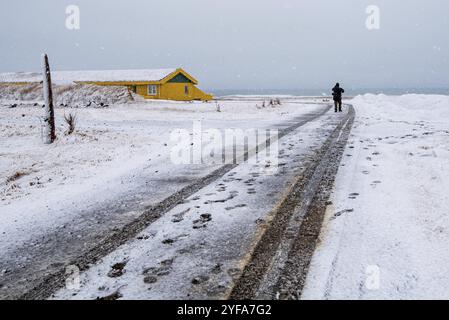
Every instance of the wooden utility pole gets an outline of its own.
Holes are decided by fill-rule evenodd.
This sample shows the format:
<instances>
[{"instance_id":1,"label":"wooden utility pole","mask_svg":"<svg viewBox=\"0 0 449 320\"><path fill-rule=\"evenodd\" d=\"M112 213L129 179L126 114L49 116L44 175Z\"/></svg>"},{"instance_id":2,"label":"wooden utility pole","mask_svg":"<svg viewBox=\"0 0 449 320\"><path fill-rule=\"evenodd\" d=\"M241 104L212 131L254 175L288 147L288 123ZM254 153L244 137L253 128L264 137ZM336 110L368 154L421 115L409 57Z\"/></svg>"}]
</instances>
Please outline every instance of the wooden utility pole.
<instances>
[{"instance_id":1,"label":"wooden utility pole","mask_svg":"<svg viewBox=\"0 0 449 320\"><path fill-rule=\"evenodd\" d=\"M51 76L50 69L47 54L42 54L42 61L43 83L43 91L45 103L44 134L45 143L50 144L56 139L55 126L54 111L53 98Z\"/></svg>"}]
</instances>

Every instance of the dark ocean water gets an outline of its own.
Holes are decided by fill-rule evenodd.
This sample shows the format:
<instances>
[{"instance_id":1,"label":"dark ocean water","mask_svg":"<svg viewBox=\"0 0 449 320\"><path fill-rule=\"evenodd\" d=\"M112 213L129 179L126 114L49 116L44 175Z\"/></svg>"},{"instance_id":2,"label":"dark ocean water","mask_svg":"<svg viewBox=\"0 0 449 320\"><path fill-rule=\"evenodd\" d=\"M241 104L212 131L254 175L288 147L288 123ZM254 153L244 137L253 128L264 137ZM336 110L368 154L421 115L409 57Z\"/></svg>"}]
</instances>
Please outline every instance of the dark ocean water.
<instances>
[{"instance_id":1,"label":"dark ocean water","mask_svg":"<svg viewBox=\"0 0 449 320\"><path fill-rule=\"evenodd\" d=\"M284 95L307 96L314 96L331 95L331 89L260 89L262 90L252 89L243 90L241 89L210 89L205 91L212 93L216 96L241 95ZM449 88L391 88L381 89L377 88L367 89L363 89L345 88L346 92L345 93L346 96L353 96L370 93L375 94L397 95L410 94L428 94L449 95Z\"/></svg>"}]
</instances>

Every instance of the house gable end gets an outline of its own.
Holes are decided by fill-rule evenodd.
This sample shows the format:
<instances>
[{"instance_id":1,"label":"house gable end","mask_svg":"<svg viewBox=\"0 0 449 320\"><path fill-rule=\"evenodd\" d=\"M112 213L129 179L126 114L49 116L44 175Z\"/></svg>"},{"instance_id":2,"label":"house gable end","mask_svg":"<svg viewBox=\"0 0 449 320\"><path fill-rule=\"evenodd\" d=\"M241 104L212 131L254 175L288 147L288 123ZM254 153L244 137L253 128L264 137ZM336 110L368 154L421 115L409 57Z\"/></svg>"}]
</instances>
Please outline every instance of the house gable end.
<instances>
[{"instance_id":1,"label":"house gable end","mask_svg":"<svg viewBox=\"0 0 449 320\"><path fill-rule=\"evenodd\" d=\"M196 85L197 83L198 85L198 81L182 69L180 68L179 67L176 71L167 76L159 82L162 84L169 82L169 81L175 77L176 77L181 74L182 75L188 79L192 83Z\"/></svg>"},{"instance_id":2,"label":"house gable end","mask_svg":"<svg viewBox=\"0 0 449 320\"><path fill-rule=\"evenodd\" d=\"M179 73L177 74L169 80L166 82L171 83L193 83L193 81L192 81L183 74L181 73Z\"/></svg>"}]
</instances>

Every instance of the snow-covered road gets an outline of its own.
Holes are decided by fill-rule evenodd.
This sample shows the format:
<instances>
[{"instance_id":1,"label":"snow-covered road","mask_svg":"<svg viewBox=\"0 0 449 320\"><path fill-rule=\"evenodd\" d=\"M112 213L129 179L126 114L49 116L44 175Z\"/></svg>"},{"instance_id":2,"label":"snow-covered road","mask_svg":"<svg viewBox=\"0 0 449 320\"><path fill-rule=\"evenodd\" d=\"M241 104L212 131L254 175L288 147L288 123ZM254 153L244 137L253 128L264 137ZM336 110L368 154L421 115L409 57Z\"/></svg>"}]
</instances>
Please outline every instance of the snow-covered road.
<instances>
[{"instance_id":1,"label":"snow-covered road","mask_svg":"<svg viewBox=\"0 0 449 320\"><path fill-rule=\"evenodd\" d=\"M294 124L307 114L320 112L325 106L305 105L293 100L275 108L261 108L262 101L234 101L221 102L221 112L216 112L216 104L153 102L99 109L56 110L57 123L61 123L64 112L76 112L78 117L77 135L65 137L59 128L59 140L52 146L43 145L39 140L38 119L40 108L32 105L9 108L7 104L1 110L1 133L6 139L2 139L0 147L2 154L0 169L6 180L2 185L2 196L0 220L0 297L12 297L20 295L47 276L76 260L80 255L102 243L111 234L120 233L122 227L136 220L143 213L171 195L175 194L216 170L221 165L176 165L170 162L170 131L179 128L192 130L193 120L201 120L204 128L216 128L220 130L231 128L276 128L281 130ZM22 174L11 180L17 171Z\"/></svg>"},{"instance_id":2,"label":"snow-covered road","mask_svg":"<svg viewBox=\"0 0 449 320\"><path fill-rule=\"evenodd\" d=\"M341 122L346 114L335 114L331 111L293 130L279 140L279 170L273 174L264 174L259 167L249 163L240 164L230 172L192 195L158 219L130 241L105 257L81 275L81 288L66 287L52 296L56 299L193 299L226 298L241 275L251 256L253 249L266 229L269 228L279 205L288 195L289 186L297 181L298 177L308 163L315 162L316 153L321 150L323 143Z\"/></svg>"}]
</instances>

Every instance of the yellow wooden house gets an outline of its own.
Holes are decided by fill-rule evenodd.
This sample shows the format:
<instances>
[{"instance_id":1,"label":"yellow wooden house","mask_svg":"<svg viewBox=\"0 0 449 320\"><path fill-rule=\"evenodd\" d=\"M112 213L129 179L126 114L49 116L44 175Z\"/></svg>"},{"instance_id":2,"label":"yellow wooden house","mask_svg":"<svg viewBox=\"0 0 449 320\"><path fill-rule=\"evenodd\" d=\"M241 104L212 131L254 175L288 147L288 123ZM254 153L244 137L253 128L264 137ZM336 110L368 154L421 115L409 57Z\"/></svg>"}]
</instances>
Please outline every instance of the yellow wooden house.
<instances>
[{"instance_id":1,"label":"yellow wooden house","mask_svg":"<svg viewBox=\"0 0 449 320\"><path fill-rule=\"evenodd\" d=\"M198 81L184 70L180 68L176 69L115 70L91 71L58 71L52 72L52 82L56 84L68 84L72 83L89 84L104 86L123 86L147 99L158 99L184 101L190 101L195 100L208 101L213 99L212 95L205 93L197 87ZM24 84L42 82L42 76L38 73L22 73L12 73L0 74L0 83L15 84Z\"/></svg>"}]
</instances>

